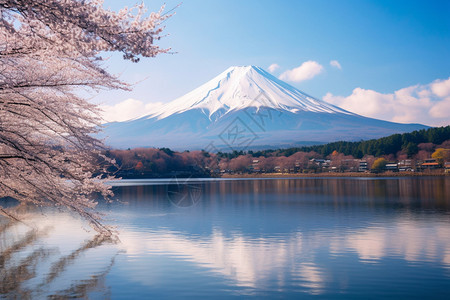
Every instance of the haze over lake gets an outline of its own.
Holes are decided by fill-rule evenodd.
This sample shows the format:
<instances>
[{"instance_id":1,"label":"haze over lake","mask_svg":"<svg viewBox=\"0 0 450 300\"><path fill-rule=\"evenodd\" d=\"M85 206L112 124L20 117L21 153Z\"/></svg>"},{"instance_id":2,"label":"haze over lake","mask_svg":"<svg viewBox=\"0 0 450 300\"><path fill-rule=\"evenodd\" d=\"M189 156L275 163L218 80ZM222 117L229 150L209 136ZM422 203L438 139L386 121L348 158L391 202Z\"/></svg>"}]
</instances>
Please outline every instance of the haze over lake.
<instances>
[{"instance_id":1,"label":"haze over lake","mask_svg":"<svg viewBox=\"0 0 450 300\"><path fill-rule=\"evenodd\" d=\"M310 298L337 299L362 298L444 299L450 297L450 177L412 177L408 178L306 178L284 179L204 179L128 180L114 183L116 196L121 201L110 204L101 203L99 207L118 228L120 243L96 240L93 232L81 229L83 222L75 217L53 212L29 212L28 226L16 222L0 231L3 264L1 268L5 283L0 295L29 295L36 297L55 295L118 299L148 297L164 298L199 297ZM17 265L31 271L8 277ZM33 243L26 243L26 236Z\"/></svg>"}]
</instances>

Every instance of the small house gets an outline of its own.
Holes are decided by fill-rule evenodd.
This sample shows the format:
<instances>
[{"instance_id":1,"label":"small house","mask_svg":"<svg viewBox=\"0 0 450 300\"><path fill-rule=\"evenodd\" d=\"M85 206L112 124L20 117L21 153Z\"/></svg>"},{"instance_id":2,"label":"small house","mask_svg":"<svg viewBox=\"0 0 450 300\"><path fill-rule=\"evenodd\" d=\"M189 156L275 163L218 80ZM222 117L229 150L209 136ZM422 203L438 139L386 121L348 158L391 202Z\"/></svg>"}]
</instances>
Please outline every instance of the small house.
<instances>
[{"instance_id":1,"label":"small house","mask_svg":"<svg viewBox=\"0 0 450 300\"><path fill-rule=\"evenodd\" d=\"M390 162L386 164L385 169L387 171L398 172L398 164L393 162Z\"/></svg>"},{"instance_id":2,"label":"small house","mask_svg":"<svg viewBox=\"0 0 450 300\"><path fill-rule=\"evenodd\" d=\"M439 168L439 163L434 159L426 159L421 165L421 169L424 170L431 170Z\"/></svg>"},{"instance_id":3,"label":"small house","mask_svg":"<svg viewBox=\"0 0 450 300\"><path fill-rule=\"evenodd\" d=\"M368 162L366 161L360 161L359 163L358 172L367 172L368 170Z\"/></svg>"}]
</instances>

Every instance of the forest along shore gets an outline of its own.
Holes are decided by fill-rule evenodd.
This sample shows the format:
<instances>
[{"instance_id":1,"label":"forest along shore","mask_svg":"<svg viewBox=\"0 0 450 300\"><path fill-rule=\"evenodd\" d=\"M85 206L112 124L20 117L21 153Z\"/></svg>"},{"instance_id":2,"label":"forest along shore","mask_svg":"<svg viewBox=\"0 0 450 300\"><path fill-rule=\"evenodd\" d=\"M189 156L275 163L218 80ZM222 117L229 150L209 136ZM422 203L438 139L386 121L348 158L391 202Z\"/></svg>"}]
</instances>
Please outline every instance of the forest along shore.
<instances>
[{"instance_id":1,"label":"forest along shore","mask_svg":"<svg viewBox=\"0 0 450 300\"><path fill-rule=\"evenodd\" d=\"M358 177L387 176L420 176L450 173L450 126L446 126L402 134L397 134L374 140L355 142L335 142L323 145L309 146L297 148L238 151L234 150L230 152L210 152L203 150L195 150L175 151L168 148L158 148L112 149L108 150L103 153L117 163L112 165L102 165L109 175L130 179L135 178L202 177L272 177L301 176L308 177L313 176L338 177L345 176Z\"/></svg>"}]
</instances>

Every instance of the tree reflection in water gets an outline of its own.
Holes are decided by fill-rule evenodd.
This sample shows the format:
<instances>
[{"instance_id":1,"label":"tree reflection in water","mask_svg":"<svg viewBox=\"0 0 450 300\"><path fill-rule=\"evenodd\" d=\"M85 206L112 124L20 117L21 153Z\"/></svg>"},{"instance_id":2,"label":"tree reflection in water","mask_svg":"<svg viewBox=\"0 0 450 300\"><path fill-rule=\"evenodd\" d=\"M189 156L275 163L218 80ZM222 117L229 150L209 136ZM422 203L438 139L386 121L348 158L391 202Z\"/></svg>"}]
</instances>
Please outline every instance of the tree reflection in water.
<instances>
[{"instance_id":1,"label":"tree reflection in water","mask_svg":"<svg viewBox=\"0 0 450 300\"><path fill-rule=\"evenodd\" d=\"M81 219L67 219L65 223L58 222L58 226L50 226L53 222L43 215L27 213L27 224L4 217L0 217L0 298L34 299L39 298L87 298L90 293L100 294L102 298L109 296L109 288L105 283L105 278L114 263L117 250L102 252L102 258L94 257L92 252L101 247L114 246L116 240L101 234L94 235L88 232L79 232ZM73 236L73 242L68 249L59 249L58 243L52 244L50 235L60 234L63 230L63 236ZM81 272L77 269L87 263L89 265L88 272ZM64 228L57 228L66 223L72 223ZM60 217L73 217L66 214ZM62 251L66 255L61 255Z\"/></svg>"}]
</instances>

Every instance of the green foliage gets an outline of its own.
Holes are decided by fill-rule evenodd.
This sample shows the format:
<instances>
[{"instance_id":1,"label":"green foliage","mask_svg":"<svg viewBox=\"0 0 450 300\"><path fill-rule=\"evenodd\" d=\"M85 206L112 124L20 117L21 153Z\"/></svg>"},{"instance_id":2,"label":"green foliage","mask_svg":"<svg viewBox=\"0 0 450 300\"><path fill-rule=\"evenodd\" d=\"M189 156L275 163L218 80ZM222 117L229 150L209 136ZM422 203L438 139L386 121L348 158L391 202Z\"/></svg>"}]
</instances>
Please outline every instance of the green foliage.
<instances>
[{"instance_id":1,"label":"green foliage","mask_svg":"<svg viewBox=\"0 0 450 300\"><path fill-rule=\"evenodd\" d=\"M309 152L313 151L325 157L336 151L345 155L351 155L357 158L361 158L365 155L371 155L378 156L395 154L400 151L404 151L410 157L418 153L418 144L423 143L432 143L437 145L441 144L445 141L450 139L450 126L445 127L432 128L401 134L396 134L378 139L374 139L365 141L353 142L342 141L330 143L322 145L299 147L279 150L266 150L248 153L255 157L263 156L266 157L275 154L278 156L290 156L297 152Z\"/></svg>"},{"instance_id":2,"label":"green foliage","mask_svg":"<svg viewBox=\"0 0 450 300\"><path fill-rule=\"evenodd\" d=\"M412 142L408 142L408 143L404 149L409 158L415 154L417 154L418 150L418 145Z\"/></svg>"},{"instance_id":3,"label":"green foliage","mask_svg":"<svg viewBox=\"0 0 450 300\"><path fill-rule=\"evenodd\" d=\"M159 150L163 151L165 153L170 156L173 156L174 152L174 150L173 152L170 148L166 148L162 147L164 148L159 148Z\"/></svg>"}]
</instances>

